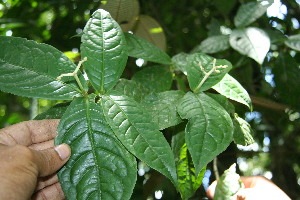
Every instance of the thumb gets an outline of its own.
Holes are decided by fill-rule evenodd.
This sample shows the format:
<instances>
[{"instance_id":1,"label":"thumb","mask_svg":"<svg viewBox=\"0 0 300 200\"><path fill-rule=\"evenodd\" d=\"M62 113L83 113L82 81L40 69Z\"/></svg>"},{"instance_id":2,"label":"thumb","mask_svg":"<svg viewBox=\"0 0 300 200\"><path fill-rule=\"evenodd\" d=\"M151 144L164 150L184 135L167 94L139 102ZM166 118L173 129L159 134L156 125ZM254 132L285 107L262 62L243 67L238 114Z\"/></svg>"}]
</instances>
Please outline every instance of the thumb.
<instances>
[{"instance_id":1,"label":"thumb","mask_svg":"<svg viewBox=\"0 0 300 200\"><path fill-rule=\"evenodd\" d=\"M70 146L66 144L62 144L58 146L57 146L47 149L39 151L35 151L35 162L37 166L39 174L41 177L50 175L59 170L68 160L70 156L71 152Z\"/></svg>"}]
</instances>

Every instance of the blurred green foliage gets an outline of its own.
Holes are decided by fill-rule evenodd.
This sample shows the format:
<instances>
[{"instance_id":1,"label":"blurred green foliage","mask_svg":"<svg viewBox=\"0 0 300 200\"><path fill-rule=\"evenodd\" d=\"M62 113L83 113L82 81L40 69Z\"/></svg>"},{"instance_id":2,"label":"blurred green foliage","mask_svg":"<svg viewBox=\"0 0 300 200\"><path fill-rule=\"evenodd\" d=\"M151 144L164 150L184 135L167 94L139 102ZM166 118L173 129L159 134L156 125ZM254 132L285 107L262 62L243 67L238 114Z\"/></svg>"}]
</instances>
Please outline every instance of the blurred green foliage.
<instances>
[{"instance_id":1,"label":"blurred green foliage","mask_svg":"<svg viewBox=\"0 0 300 200\"><path fill-rule=\"evenodd\" d=\"M266 14L250 25L261 28L268 33L272 43L271 48L263 64L259 65L253 60L231 49L213 54L214 57L228 60L232 63L234 68L230 73L245 87L252 97L255 112L248 114L245 107L236 105L237 112L249 122L254 130L254 137L257 144L252 150L238 150L234 144L218 157L220 171L227 169L232 163L238 161L241 174L252 175L259 175L272 174L272 180L280 187L293 199L299 199L300 193L300 122L299 118L300 104L299 90L300 88L299 75L300 52L287 47L284 43L286 36L300 34L299 28L300 18L299 0L281 0L282 4L282 16L267 16ZM78 60L77 52L80 45L80 38L75 36L81 33L84 25L92 12L100 6L100 0L1 0L0 5L0 35L11 35L49 44L62 51L68 52L74 61ZM166 1L151 0L149 1L140 1L141 8L140 13L148 15L157 20L163 28L167 41L167 53L172 56L181 52L189 52L209 36L219 35L231 31L234 27L234 17L239 7L251 0L201 0L179 1L172 0ZM151 170L141 175L138 180L132 199L154 199L154 193L159 190L163 191L162 199L180 199L171 184L163 176ZM0 128L9 125L29 119L31 99L0 92ZM58 102L43 100L38 100L38 113L43 112ZM133 58L129 62L130 67L126 69L124 77L128 77L138 69ZM201 186L194 198L198 199L204 196L203 186ZM172 131L165 133L166 137L172 135ZM177 125L176 129L183 129ZM215 179L212 174L210 180ZM140 170L146 169L140 166Z\"/></svg>"}]
</instances>

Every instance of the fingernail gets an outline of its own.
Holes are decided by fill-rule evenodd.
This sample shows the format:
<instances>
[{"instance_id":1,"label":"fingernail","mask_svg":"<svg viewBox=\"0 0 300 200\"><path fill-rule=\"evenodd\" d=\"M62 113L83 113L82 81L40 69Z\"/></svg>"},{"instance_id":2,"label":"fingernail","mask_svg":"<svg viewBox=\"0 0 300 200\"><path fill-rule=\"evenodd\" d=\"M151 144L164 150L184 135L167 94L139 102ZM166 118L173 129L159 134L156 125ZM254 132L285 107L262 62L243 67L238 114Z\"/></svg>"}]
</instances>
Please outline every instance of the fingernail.
<instances>
[{"instance_id":1,"label":"fingernail","mask_svg":"<svg viewBox=\"0 0 300 200\"><path fill-rule=\"evenodd\" d=\"M62 144L58 146L57 146L54 148L55 150L58 154L62 161L63 160L64 160L70 156L71 150L70 152L70 147L66 144Z\"/></svg>"}]
</instances>

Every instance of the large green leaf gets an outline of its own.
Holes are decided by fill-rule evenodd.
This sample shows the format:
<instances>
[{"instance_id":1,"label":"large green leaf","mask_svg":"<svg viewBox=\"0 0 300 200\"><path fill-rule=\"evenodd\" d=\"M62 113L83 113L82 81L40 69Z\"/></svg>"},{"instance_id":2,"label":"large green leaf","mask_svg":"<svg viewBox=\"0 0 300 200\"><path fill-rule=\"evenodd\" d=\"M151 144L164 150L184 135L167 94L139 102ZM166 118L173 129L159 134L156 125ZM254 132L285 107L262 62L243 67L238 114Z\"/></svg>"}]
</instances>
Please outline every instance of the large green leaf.
<instances>
[{"instance_id":1,"label":"large green leaf","mask_svg":"<svg viewBox=\"0 0 300 200\"><path fill-rule=\"evenodd\" d=\"M71 100L74 96L78 96L81 92L76 83L74 77L64 77L60 80L57 80L57 77L65 73L70 73L74 71L76 67L64 54L53 47L45 44L41 44L21 38L0 36L0 83L0 90L22 96L59 100ZM82 75L79 71L80 79L86 90L86 85Z\"/></svg>"},{"instance_id":2,"label":"large green leaf","mask_svg":"<svg viewBox=\"0 0 300 200\"><path fill-rule=\"evenodd\" d=\"M250 124L246 121L238 116L239 115L235 113L235 117L233 121L234 129L234 135L233 135L235 143L245 146L250 145L254 143L254 140L252 136L253 131L251 128Z\"/></svg>"},{"instance_id":3,"label":"large green leaf","mask_svg":"<svg viewBox=\"0 0 300 200\"><path fill-rule=\"evenodd\" d=\"M70 103L68 102L66 103L61 103L54 106L50 108L46 111L38 115L34 118L34 120L51 119L61 119L64 113L67 109Z\"/></svg>"},{"instance_id":4,"label":"large green leaf","mask_svg":"<svg viewBox=\"0 0 300 200\"><path fill-rule=\"evenodd\" d=\"M117 138L105 119L103 110L99 104L94 103L94 99L76 98L70 105L64 115L58 127L58 135L55 139L56 144L66 143L71 146L72 152L70 159L58 173L59 179L65 195L69 199L85 200L87 199L120 200L129 199L132 193L136 180L136 162L134 156L127 151Z\"/></svg>"},{"instance_id":5,"label":"large green leaf","mask_svg":"<svg viewBox=\"0 0 300 200\"><path fill-rule=\"evenodd\" d=\"M246 4L240 6L236 15L234 18L234 23L236 27L244 27L250 24L262 16L267 10L270 5L272 5L273 1L274 0L262 0L260 1L256 1L250 2Z\"/></svg>"},{"instance_id":6,"label":"large green leaf","mask_svg":"<svg viewBox=\"0 0 300 200\"><path fill-rule=\"evenodd\" d=\"M145 99L144 99L142 103L145 108L148 109L152 117L152 121L159 126L159 130L162 130L169 127L174 126L178 124L182 121L178 114L177 115L176 106L178 100L184 96L183 92L179 90L171 90L173 91L168 91L155 94L156 93L148 95Z\"/></svg>"},{"instance_id":7,"label":"large green leaf","mask_svg":"<svg viewBox=\"0 0 300 200\"><path fill-rule=\"evenodd\" d=\"M217 36L212 36L202 41L200 45L194 48L192 52L194 53L199 52L213 54L211 53L215 53L226 50L226 49L230 48L229 39L229 35L215 35Z\"/></svg>"},{"instance_id":8,"label":"large green leaf","mask_svg":"<svg viewBox=\"0 0 300 200\"><path fill-rule=\"evenodd\" d=\"M260 64L262 64L266 55L270 48L270 41L269 37L262 29L251 27L249 27L249 28L233 30L232 34L230 36L230 43L231 47L238 51L240 53L254 59L256 61Z\"/></svg>"},{"instance_id":9,"label":"large green leaf","mask_svg":"<svg viewBox=\"0 0 300 200\"><path fill-rule=\"evenodd\" d=\"M233 196L242 188L243 188L243 184L241 180L240 181L240 177L236 172L236 164L233 164L230 168L224 171L224 173L217 182L214 195L214 200L227 200L232 199Z\"/></svg>"},{"instance_id":10,"label":"large green leaf","mask_svg":"<svg viewBox=\"0 0 300 200\"><path fill-rule=\"evenodd\" d=\"M127 96L133 98L137 101L139 102L145 98L145 96L146 96L150 93L149 89L148 89L144 87L140 84L134 81L135 80L120 79L115 88L116 91L118 91Z\"/></svg>"},{"instance_id":11,"label":"large green leaf","mask_svg":"<svg viewBox=\"0 0 300 200\"><path fill-rule=\"evenodd\" d=\"M219 94L205 93L207 95L212 98L222 106L230 115L235 113L235 108L233 104L224 96Z\"/></svg>"},{"instance_id":12,"label":"large green leaf","mask_svg":"<svg viewBox=\"0 0 300 200\"><path fill-rule=\"evenodd\" d=\"M225 150L231 142L233 137L233 126L232 121L228 113L221 105L211 98L203 93L196 94L188 92L180 101L177 108L178 112L183 119L187 119L189 120L185 130L186 136L186 140L187 146L192 157L196 170L197 175L204 166L205 166L219 154Z\"/></svg>"},{"instance_id":13,"label":"large green leaf","mask_svg":"<svg viewBox=\"0 0 300 200\"><path fill-rule=\"evenodd\" d=\"M241 103L247 106L251 109L252 109L252 105L250 97L248 93L242 86L238 81L228 74L226 74L222 80L218 83L212 87L215 90L219 93L227 97L228 98Z\"/></svg>"},{"instance_id":14,"label":"large green leaf","mask_svg":"<svg viewBox=\"0 0 300 200\"><path fill-rule=\"evenodd\" d=\"M199 53L194 53L196 54L192 54L187 57L188 64L186 69L187 71L187 76L190 87L194 92L204 91L211 88L211 87L219 82L232 67L231 63L226 60L216 60L212 57L205 54ZM215 67L220 67L222 66L225 68L218 68L212 69ZM214 60L216 61L214 64ZM210 73L212 74L207 74Z\"/></svg>"},{"instance_id":15,"label":"large green leaf","mask_svg":"<svg viewBox=\"0 0 300 200\"><path fill-rule=\"evenodd\" d=\"M115 92L109 92L112 94L108 94L102 97L100 103L107 114L106 117L113 130L118 138L122 143L131 153L151 167L160 172L167 177L177 186L177 178L175 164L171 149L168 143L161 132L158 131L158 127L153 123L149 114L143 110L139 104L132 99Z\"/></svg>"},{"instance_id":16,"label":"large green leaf","mask_svg":"<svg viewBox=\"0 0 300 200\"><path fill-rule=\"evenodd\" d=\"M124 32L127 43L128 55L132 57L139 58L149 61L162 64L169 64L171 63L171 59L168 54L167 54L162 50L153 44L144 39L129 33L125 33Z\"/></svg>"},{"instance_id":17,"label":"large green leaf","mask_svg":"<svg viewBox=\"0 0 300 200\"><path fill-rule=\"evenodd\" d=\"M165 91L170 90L172 83L172 73L166 67L162 66L151 66L145 68L140 71L139 71L133 75L132 79L144 87L149 89L152 92L161 92Z\"/></svg>"},{"instance_id":18,"label":"large green leaf","mask_svg":"<svg viewBox=\"0 0 300 200\"><path fill-rule=\"evenodd\" d=\"M291 48L295 50L300 51L300 34L296 34L298 35L293 35L288 37L288 38L285 42L286 45Z\"/></svg>"},{"instance_id":19,"label":"large green leaf","mask_svg":"<svg viewBox=\"0 0 300 200\"><path fill-rule=\"evenodd\" d=\"M99 9L93 13L91 19L87 23L83 31L83 34L81 40L81 54L82 58L87 57L87 61L83 63L85 69L91 83L96 90L102 94L112 88L117 82L123 71L126 64L127 58L126 43L125 38L122 31L117 22L113 20L109 13L103 10Z\"/></svg>"}]
</instances>

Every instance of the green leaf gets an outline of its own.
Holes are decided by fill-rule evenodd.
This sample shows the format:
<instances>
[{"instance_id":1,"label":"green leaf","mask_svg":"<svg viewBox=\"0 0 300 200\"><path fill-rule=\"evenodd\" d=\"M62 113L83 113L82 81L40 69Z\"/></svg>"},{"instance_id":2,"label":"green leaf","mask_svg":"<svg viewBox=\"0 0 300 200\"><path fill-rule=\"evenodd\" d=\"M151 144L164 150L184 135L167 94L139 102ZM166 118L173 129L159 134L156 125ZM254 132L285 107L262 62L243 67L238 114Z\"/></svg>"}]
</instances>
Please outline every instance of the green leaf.
<instances>
[{"instance_id":1,"label":"green leaf","mask_svg":"<svg viewBox=\"0 0 300 200\"><path fill-rule=\"evenodd\" d=\"M181 148L185 143L185 132L183 131L178 132L177 134L173 135L171 143L171 145L173 153L176 163L179 161L180 154L181 150Z\"/></svg>"},{"instance_id":2,"label":"green leaf","mask_svg":"<svg viewBox=\"0 0 300 200\"><path fill-rule=\"evenodd\" d=\"M34 118L34 120L51 119L61 119L64 113L67 109L70 103L68 102L66 103L61 103L56 105L52 107L46 111L38 115Z\"/></svg>"},{"instance_id":3,"label":"green leaf","mask_svg":"<svg viewBox=\"0 0 300 200\"><path fill-rule=\"evenodd\" d=\"M177 115L176 106L178 100L184 96L183 92L179 90L174 90L172 91L168 91L155 94L151 94L146 97L143 101L142 103L145 108L148 109L152 117L151 117L153 122L158 125L160 131L161 130L162 130L169 127L174 126L178 124L182 121L178 114Z\"/></svg>"},{"instance_id":4,"label":"green leaf","mask_svg":"<svg viewBox=\"0 0 300 200\"><path fill-rule=\"evenodd\" d=\"M231 63L226 60L220 60L218 59L214 64L214 58L205 54L199 53L194 53L196 54L192 54L187 57L188 64L186 69L187 71L187 76L190 87L193 91L198 92L204 91L209 89L221 80L225 75L232 67ZM218 68L214 70L215 69L212 68L217 67L218 65L218 67L222 66L225 68ZM206 73L210 73L212 74L208 75L204 74ZM216 70L220 71L219 72L218 74ZM203 70L206 72L204 73ZM202 66L203 69L201 69Z\"/></svg>"},{"instance_id":5,"label":"green leaf","mask_svg":"<svg viewBox=\"0 0 300 200\"><path fill-rule=\"evenodd\" d=\"M189 120L185 130L187 146L192 157L196 170L197 175L204 166L205 166L219 154L225 150L231 142L233 137L233 126L232 121L228 113L224 109L221 105L211 98L203 93L196 94L189 92L179 101L178 105L177 110L181 118Z\"/></svg>"},{"instance_id":6,"label":"green leaf","mask_svg":"<svg viewBox=\"0 0 300 200\"><path fill-rule=\"evenodd\" d=\"M204 93L213 99L221 105L230 115L234 113L235 112L235 108L232 103L230 103L228 99L224 96L223 95L208 93Z\"/></svg>"},{"instance_id":7,"label":"green leaf","mask_svg":"<svg viewBox=\"0 0 300 200\"><path fill-rule=\"evenodd\" d=\"M186 70L187 62L187 57L189 54L182 52L172 57L172 61L174 65L173 66L174 70L183 72L186 76L187 74Z\"/></svg>"},{"instance_id":8,"label":"green leaf","mask_svg":"<svg viewBox=\"0 0 300 200\"><path fill-rule=\"evenodd\" d=\"M215 188L214 200L225 200L232 199L232 198L243 186L241 179L240 181L240 177L236 172L236 164L233 164L230 168L224 171L224 173L217 182L216 189Z\"/></svg>"},{"instance_id":9,"label":"green leaf","mask_svg":"<svg viewBox=\"0 0 300 200\"><path fill-rule=\"evenodd\" d=\"M215 35L217 36L212 36L202 41L200 45L195 47L192 51L194 53L199 52L211 54L226 50L230 48L229 39L229 35Z\"/></svg>"},{"instance_id":10,"label":"green leaf","mask_svg":"<svg viewBox=\"0 0 300 200\"><path fill-rule=\"evenodd\" d=\"M178 185L179 191L183 200L188 200L195 192L200 186L206 170L206 167L203 168L197 176L195 173L195 169L193 165L192 160L190 157L186 144L185 144L181 147L180 151L179 160L177 164L178 181Z\"/></svg>"},{"instance_id":11,"label":"green leaf","mask_svg":"<svg viewBox=\"0 0 300 200\"><path fill-rule=\"evenodd\" d=\"M296 34L298 35L294 35L287 37L289 38L285 41L285 45L286 45L291 48L297 51L300 51L300 34Z\"/></svg>"},{"instance_id":12,"label":"green leaf","mask_svg":"<svg viewBox=\"0 0 300 200\"><path fill-rule=\"evenodd\" d=\"M240 6L236 15L234 18L234 23L236 27L244 27L250 24L255 21L263 15L267 10L270 5L272 5L273 1L274 0L261 0L263 1L258 1L250 2L246 4Z\"/></svg>"},{"instance_id":13,"label":"green leaf","mask_svg":"<svg viewBox=\"0 0 300 200\"><path fill-rule=\"evenodd\" d=\"M142 109L142 106L129 97L123 96L117 93L109 92L112 94L108 94L102 97L100 103L107 114L106 117L110 125L118 138L122 143L131 153L151 167L169 178L176 187L177 185L177 179L175 163L170 146L162 133L158 131L158 127L152 122L150 115Z\"/></svg>"},{"instance_id":14,"label":"green leaf","mask_svg":"<svg viewBox=\"0 0 300 200\"><path fill-rule=\"evenodd\" d=\"M87 57L87 61L83 63L86 72L93 87L102 94L114 87L122 73L125 67L128 56L127 55L125 38L122 31L117 22L113 20L109 13L103 10L99 9L94 12L84 28L83 33L81 40L81 54L82 58Z\"/></svg>"},{"instance_id":15,"label":"green leaf","mask_svg":"<svg viewBox=\"0 0 300 200\"><path fill-rule=\"evenodd\" d=\"M268 52L270 48L270 41L269 37L262 29L251 27L244 29L239 29L233 30L232 34L230 36L230 44L232 48L236 50L240 53L254 59L254 60L260 64L262 64L266 55Z\"/></svg>"},{"instance_id":16,"label":"green leaf","mask_svg":"<svg viewBox=\"0 0 300 200\"><path fill-rule=\"evenodd\" d=\"M21 38L0 36L0 72L1 70L0 79L0 90L22 96L58 100L70 100L75 96L79 96L81 92L76 83L74 77L63 77L61 81L57 80L57 77L65 73L72 73L76 67L64 54L53 47L45 44L41 44ZM86 90L86 84L80 72L78 73L82 84L84 84Z\"/></svg>"},{"instance_id":17,"label":"green leaf","mask_svg":"<svg viewBox=\"0 0 300 200\"><path fill-rule=\"evenodd\" d=\"M172 78L172 73L166 67L162 66L151 66L145 68L140 71L139 71L133 75L132 80L133 80L138 83L144 87L149 89L152 92L161 92L165 91L170 90L172 83L173 79Z\"/></svg>"},{"instance_id":18,"label":"green leaf","mask_svg":"<svg viewBox=\"0 0 300 200\"><path fill-rule=\"evenodd\" d=\"M243 119L238 116L239 115L235 113L235 117L233 121L234 129L234 133L233 137L235 142L236 143L240 145L246 146L250 145L254 143L254 140L252 136L253 132L249 123Z\"/></svg>"},{"instance_id":19,"label":"green leaf","mask_svg":"<svg viewBox=\"0 0 300 200\"><path fill-rule=\"evenodd\" d=\"M238 81L228 74L226 74L222 80L218 83L212 87L215 90L219 93L228 98L232 100L236 101L245 105L249 107L250 110L252 110L252 105L250 97L248 93L242 86Z\"/></svg>"},{"instance_id":20,"label":"green leaf","mask_svg":"<svg viewBox=\"0 0 300 200\"><path fill-rule=\"evenodd\" d=\"M129 33L124 33L127 43L128 55L132 57L139 58L149 61L162 64L169 64L171 63L171 59L168 54L167 54L162 50L146 40L143 39L139 37Z\"/></svg>"},{"instance_id":21,"label":"green leaf","mask_svg":"<svg viewBox=\"0 0 300 200\"><path fill-rule=\"evenodd\" d=\"M67 143L71 146L72 152L70 159L58 173L59 179L65 195L69 199L85 200L88 199L110 199L117 200L130 199L136 180L136 163L135 159L124 147L115 136L105 119L103 110L99 104L94 103L94 99L89 100L84 98L76 98L70 105L62 118L58 127L59 134L55 139L55 144Z\"/></svg>"},{"instance_id":22,"label":"green leaf","mask_svg":"<svg viewBox=\"0 0 300 200\"><path fill-rule=\"evenodd\" d=\"M138 102L140 102L150 93L149 89L146 88L141 85L133 80L121 79L120 79L115 88L115 90L127 96L132 98Z\"/></svg>"}]
</instances>

